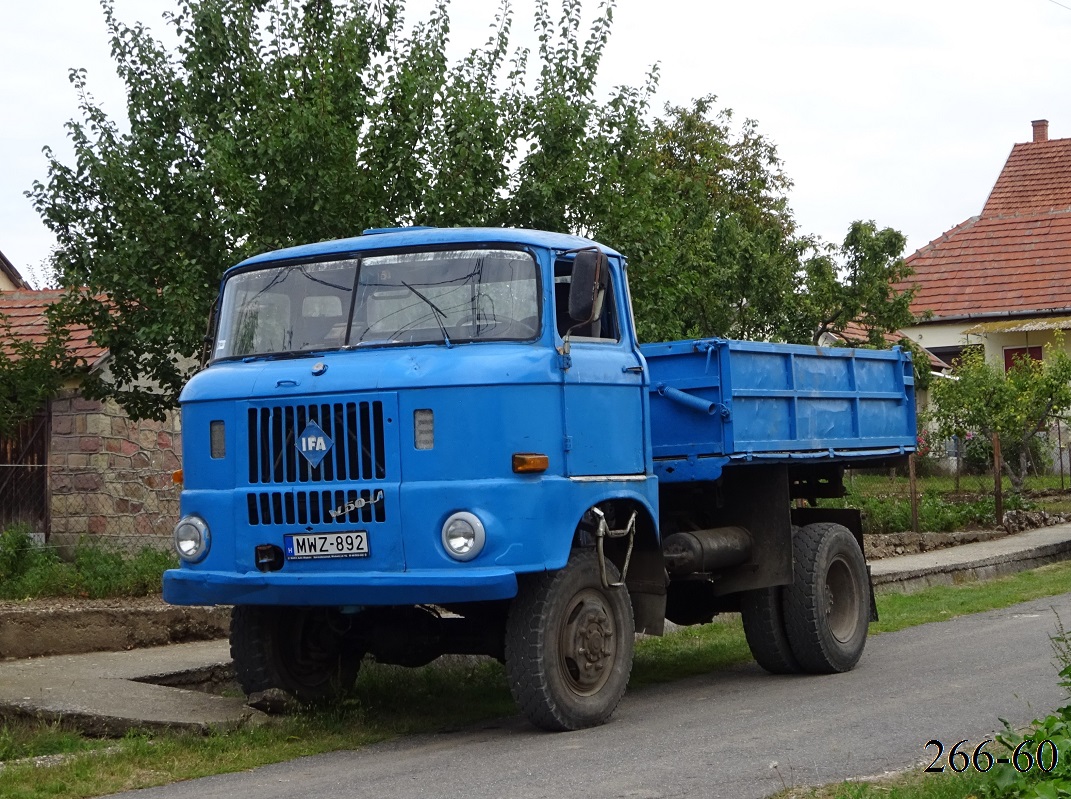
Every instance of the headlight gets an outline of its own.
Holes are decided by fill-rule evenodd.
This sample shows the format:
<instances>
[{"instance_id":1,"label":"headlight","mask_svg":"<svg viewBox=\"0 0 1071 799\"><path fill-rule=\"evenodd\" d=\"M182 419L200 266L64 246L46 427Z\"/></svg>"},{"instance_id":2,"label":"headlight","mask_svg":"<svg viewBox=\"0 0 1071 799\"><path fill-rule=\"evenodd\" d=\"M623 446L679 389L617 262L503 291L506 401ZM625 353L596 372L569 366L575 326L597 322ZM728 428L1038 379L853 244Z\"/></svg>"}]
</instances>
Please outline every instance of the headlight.
<instances>
[{"instance_id":1,"label":"headlight","mask_svg":"<svg viewBox=\"0 0 1071 799\"><path fill-rule=\"evenodd\" d=\"M207 553L210 546L210 535L208 526L200 517L191 515L183 517L174 528L173 538L176 551L181 559L190 563L196 563L203 559Z\"/></svg>"},{"instance_id":2,"label":"headlight","mask_svg":"<svg viewBox=\"0 0 1071 799\"><path fill-rule=\"evenodd\" d=\"M459 512L452 515L447 519L442 528L442 542L445 549L450 556L461 561L467 561L476 557L483 549L485 542L485 530L483 524L474 514L467 512Z\"/></svg>"}]
</instances>

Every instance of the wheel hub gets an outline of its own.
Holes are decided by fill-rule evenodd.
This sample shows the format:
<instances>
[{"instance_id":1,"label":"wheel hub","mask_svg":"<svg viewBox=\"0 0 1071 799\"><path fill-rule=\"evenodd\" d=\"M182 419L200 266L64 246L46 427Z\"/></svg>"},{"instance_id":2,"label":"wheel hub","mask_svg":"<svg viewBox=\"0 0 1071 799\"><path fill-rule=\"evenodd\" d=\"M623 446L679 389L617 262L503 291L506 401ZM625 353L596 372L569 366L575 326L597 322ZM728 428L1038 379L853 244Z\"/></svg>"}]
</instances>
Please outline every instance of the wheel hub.
<instances>
[{"instance_id":1,"label":"wheel hub","mask_svg":"<svg viewBox=\"0 0 1071 799\"><path fill-rule=\"evenodd\" d=\"M566 681L575 692L582 695L596 694L609 677L615 653L615 630L604 599L597 591L586 590L574 597L561 630L560 642L561 663Z\"/></svg>"},{"instance_id":2,"label":"wheel hub","mask_svg":"<svg viewBox=\"0 0 1071 799\"><path fill-rule=\"evenodd\" d=\"M832 562L826 576L826 611L829 628L833 636L842 643L848 643L855 635L858 625L858 605L860 601L849 567L842 559L838 558Z\"/></svg>"}]
</instances>

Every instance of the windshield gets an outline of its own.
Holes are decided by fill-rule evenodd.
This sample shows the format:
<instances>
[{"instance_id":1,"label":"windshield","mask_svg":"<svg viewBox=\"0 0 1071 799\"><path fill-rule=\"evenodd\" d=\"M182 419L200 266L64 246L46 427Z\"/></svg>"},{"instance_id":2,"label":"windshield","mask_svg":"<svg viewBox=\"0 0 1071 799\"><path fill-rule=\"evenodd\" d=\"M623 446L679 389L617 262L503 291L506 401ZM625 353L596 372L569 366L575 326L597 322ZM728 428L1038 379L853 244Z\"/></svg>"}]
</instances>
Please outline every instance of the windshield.
<instances>
[{"instance_id":1,"label":"windshield","mask_svg":"<svg viewBox=\"0 0 1071 799\"><path fill-rule=\"evenodd\" d=\"M235 274L225 285L213 358L241 357L339 348L345 346L402 343L454 343L481 340L524 340L534 338L539 332L539 293L536 264L529 253L511 250L468 250L408 253L276 266Z\"/></svg>"}]
</instances>

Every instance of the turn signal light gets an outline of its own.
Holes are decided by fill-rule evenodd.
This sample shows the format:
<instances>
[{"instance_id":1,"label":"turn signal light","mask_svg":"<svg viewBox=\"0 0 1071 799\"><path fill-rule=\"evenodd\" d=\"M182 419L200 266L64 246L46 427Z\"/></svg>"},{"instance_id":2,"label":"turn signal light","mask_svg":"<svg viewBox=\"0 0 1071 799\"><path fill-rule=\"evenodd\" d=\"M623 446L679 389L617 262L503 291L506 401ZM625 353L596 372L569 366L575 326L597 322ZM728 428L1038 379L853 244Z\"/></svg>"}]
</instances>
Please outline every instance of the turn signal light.
<instances>
[{"instance_id":1,"label":"turn signal light","mask_svg":"<svg viewBox=\"0 0 1071 799\"><path fill-rule=\"evenodd\" d=\"M549 459L547 455L536 453L514 453L512 457L512 469L514 473L544 473L549 467Z\"/></svg>"},{"instance_id":2,"label":"turn signal light","mask_svg":"<svg viewBox=\"0 0 1071 799\"><path fill-rule=\"evenodd\" d=\"M183 485L184 481L184 477L183 470L179 469L172 473L172 480L174 484L179 486Z\"/></svg>"}]
</instances>

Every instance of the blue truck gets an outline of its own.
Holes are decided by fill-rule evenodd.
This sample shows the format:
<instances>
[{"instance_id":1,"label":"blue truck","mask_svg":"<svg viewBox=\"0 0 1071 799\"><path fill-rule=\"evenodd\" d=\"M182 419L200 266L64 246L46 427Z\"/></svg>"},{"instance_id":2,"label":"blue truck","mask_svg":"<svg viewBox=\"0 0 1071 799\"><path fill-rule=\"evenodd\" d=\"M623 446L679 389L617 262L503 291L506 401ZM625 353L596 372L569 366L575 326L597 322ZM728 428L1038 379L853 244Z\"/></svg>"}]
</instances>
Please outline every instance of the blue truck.
<instances>
[{"instance_id":1,"label":"blue truck","mask_svg":"<svg viewBox=\"0 0 1071 799\"><path fill-rule=\"evenodd\" d=\"M606 722L626 691L636 632L661 635L666 621L700 625L725 612L740 612L749 645L759 664L772 673L829 673L850 670L860 658L875 610L858 511L819 507L818 498L843 496L845 466L894 466L916 445L913 369L907 353L707 339L638 344L623 255L605 246L570 235L519 229L410 228L370 230L354 238L295 247L250 258L226 272L207 340L206 363L181 392L184 486L174 539L181 565L164 575L164 598L172 604L232 605L231 650L238 679L248 693L279 687L302 701L322 701L352 687L363 659L418 667L445 653L485 654L502 660L514 698L534 726L568 731Z\"/></svg>"}]
</instances>

